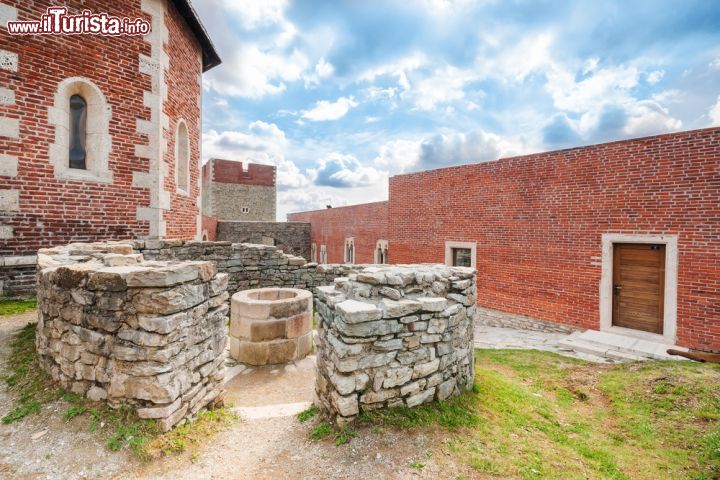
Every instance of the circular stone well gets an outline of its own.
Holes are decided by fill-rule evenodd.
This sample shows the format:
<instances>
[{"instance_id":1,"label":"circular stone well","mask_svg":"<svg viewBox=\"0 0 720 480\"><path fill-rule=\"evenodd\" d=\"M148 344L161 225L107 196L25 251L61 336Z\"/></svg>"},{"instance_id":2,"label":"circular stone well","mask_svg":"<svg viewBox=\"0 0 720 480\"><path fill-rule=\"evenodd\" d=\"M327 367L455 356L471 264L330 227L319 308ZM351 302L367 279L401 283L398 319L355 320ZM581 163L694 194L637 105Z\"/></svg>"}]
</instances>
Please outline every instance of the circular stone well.
<instances>
[{"instance_id":1,"label":"circular stone well","mask_svg":"<svg viewBox=\"0 0 720 480\"><path fill-rule=\"evenodd\" d=\"M310 291L291 288L262 288L241 291L234 294L231 299L230 344L230 354L237 361L252 365L281 364L304 358L311 350L313 342L312 324L313 298Z\"/></svg>"}]
</instances>

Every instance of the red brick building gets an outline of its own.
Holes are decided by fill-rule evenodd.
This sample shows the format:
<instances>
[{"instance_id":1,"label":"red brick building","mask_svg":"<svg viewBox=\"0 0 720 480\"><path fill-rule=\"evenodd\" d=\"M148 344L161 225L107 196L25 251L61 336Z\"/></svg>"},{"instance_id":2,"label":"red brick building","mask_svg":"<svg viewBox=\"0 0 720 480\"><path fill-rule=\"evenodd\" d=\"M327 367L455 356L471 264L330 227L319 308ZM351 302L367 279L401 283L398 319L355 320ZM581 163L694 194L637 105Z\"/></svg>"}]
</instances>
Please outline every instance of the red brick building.
<instances>
[{"instance_id":1,"label":"red brick building","mask_svg":"<svg viewBox=\"0 0 720 480\"><path fill-rule=\"evenodd\" d=\"M89 0L82 2L0 0L0 267L20 265L39 248L76 241L139 237L197 238L200 224L200 180L201 74L221 62L188 0L129 0L125 1ZM8 24L17 21L39 21L50 6L67 7L67 15L79 15L84 10L148 22L151 30L146 35L110 35L9 34Z\"/></svg>"},{"instance_id":2,"label":"red brick building","mask_svg":"<svg viewBox=\"0 0 720 480\"><path fill-rule=\"evenodd\" d=\"M376 240L387 240L390 263L445 262L471 265L477 268L478 307L583 328L638 335L701 350L720 351L720 127L543 153L392 177L389 186L389 200L382 210L375 204L289 215L289 221L312 221L312 242L327 245L329 263L339 261L347 237L364 238L355 245L358 262L370 260Z\"/></svg>"},{"instance_id":3,"label":"red brick building","mask_svg":"<svg viewBox=\"0 0 720 480\"><path fill-rule=\"evenodd\" d=\"M306 222L311 223L311 261L323 263L388 263L387 253L388 239L388 202L377 202L365 204L290 214L288 220L292 222Z\"/></svg>"}]
</instances>

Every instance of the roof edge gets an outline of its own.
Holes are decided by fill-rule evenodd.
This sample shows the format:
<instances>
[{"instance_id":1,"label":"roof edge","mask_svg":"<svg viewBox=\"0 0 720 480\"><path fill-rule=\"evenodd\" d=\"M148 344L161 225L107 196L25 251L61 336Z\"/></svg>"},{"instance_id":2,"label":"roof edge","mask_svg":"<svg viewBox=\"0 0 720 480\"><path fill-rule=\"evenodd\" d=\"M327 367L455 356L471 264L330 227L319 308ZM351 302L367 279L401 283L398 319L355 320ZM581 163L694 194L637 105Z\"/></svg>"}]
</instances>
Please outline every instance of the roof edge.
<instances>
[{"instance_id":1,"label":"roof edge","mask_svg":"<svg viewBox=\"0 0 720 480\"><path fill-rule=\"evenodd\" d=\"M210 38L197 13L189 0L172 0L173 4L187 23L200 45L202 50L202 55L203 73L222 63L222 62Z\"/></svg>"}]
</instances>

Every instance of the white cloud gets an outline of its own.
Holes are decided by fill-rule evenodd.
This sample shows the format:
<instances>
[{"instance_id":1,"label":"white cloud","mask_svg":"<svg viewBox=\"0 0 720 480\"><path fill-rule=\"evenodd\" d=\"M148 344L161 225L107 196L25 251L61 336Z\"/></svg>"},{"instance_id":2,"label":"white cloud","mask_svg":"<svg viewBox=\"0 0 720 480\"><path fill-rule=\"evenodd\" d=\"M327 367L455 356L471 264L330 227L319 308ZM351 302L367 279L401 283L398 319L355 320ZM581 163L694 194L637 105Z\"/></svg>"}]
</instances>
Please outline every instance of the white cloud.
<instances>
[{"instance_id":1,"label":"white cloud","mask_svg":"<svg viewBox=\"0 0 720 480\"><path fill-rule=\"evenodd\" d=\"M258 99L268 95L280 94L286 90L286 82L293 82L299 80L308 66L309 62L305 54L298 50L293 50L288 56L272 50L263 50L257 45L249 43L237 46L232 56L224 60L223 68L219 68L210 72L208 76L204 77L204 85L222 95L237 97L245 97Z\"/></svg>"},{"instance_id":2,"label":"white cloud","mask_svg":"<svg viewBox=\"0 0 720 480\"><path fill-rule=\"evenodd\" d=\"M713 69L720 70L720 57L717 57L710 62L709 66Z\"/></svg>"},{"instance_id":3,"label":"white cloud","mask_svg":"<svg viewBox=\"0 0 720 480\"><path fill-rule=\"evenodd\" d=\"M337 101L333 102L322 100L317 102L313 108L302 112L302 118L312 121L328 121L337 120L345 116L351 108L356 107L359 103L351 96L347 97L340 97Z\"/></svg>"},{"instance_id":4,"label":"white cloud","mask_svg":"<svg viewBox=\"0 0 720 480\"><path fill-rule=\"evenodd\" d=\"M428 137L413 139L399 139L388 142L381 146L373 163L377 168L388 171L392 175L464 164L477 163L493 160L526 152L525 142L516 139L510 140L477 128L466 133L454 132L433 135Z\"/></svg>"},{"instance_id":5,"label":"white cloud","mask_svg":"<svg viewBox=\"0 0 720 480\"><path fill-rule=\"evenodd\" d=\"M679 130L682 126L682 122L672 117L667 109L653 101L646 100L644 101L639 101L628 106L626 112L628 116L623 131L629 137L645 136L659 133Z\"/></svg>"},{"instance_id":6,"label":"white cloud","mask_svg":"<svg viewBox=\"0 0 720 480\"><path fill-rule=\"evenodd\" d=\"M464 88L467 83L477 78L475 73L470 70L464 70L448 65L443 68L433 71L431 75L417 81L412 90L411 97L416 108L423 110L433 110L439 105L465 98L465 93Z\"/></svg>"},{"instance_id":7,"label":"white cloud","mask_svg":"<svg viewBox=\"0 0 720 480\"><path fill-rule=\"evenodd\" d=\"M719 95L716 102L709 110L708 115L710 119L710 126L720 126L720 95Z\"/></svg>"},{"instance_id":8,"label":"white cloud","mask_svg":"<svg viewBox=\"0 0 720 480\"><path fill-rule=\"evenodd\" d=\"M650 85L654 85L658 83L663 77L665 73L664 70L656 70L647 74L646 79L647 83Z\"/></svg>"},{"instance_id":9,"label":"white cloud","mask_svg":"<svg viewBox=\"0 0 720 480\"><path fill-rule=\"evenodd\" d=\"M306 88L310 88L315 86L319 84L321 79L329 77L334 73L334 69L333 65L327 62L324 57L321 57L315 66L313 74L305 76L305 84Z\"/></svg>"},{"instance_id":10,"label":"white cloud","mask_svg":"<svg viewBox=\"0 0 720 480\"><path fill-rule=\"evenodd\" d=\"M277 183L279 191L310 186L310 181L291 160L286 159L285 152L290 146L283 131L275 125L259 121L249 124L247 132L233 131L227 131L219 132L211 130L203 134L203 159L217 158L277 166Z\"/></svg>"},{"instance_id":11,"label":"white cloud","mask_svg":"<svg viewBox=\"0 0 720 480\"><path fill-rule=\"evenodd\" d=\"M372 167L362 165L353 155L346 155L335 153L320 160L317 167L313 169L309 169L308 172L315 185L325 186L339 188L351 188L374 185L387 181L387 172L378 170Z\"/></svg>"}]
</instances>

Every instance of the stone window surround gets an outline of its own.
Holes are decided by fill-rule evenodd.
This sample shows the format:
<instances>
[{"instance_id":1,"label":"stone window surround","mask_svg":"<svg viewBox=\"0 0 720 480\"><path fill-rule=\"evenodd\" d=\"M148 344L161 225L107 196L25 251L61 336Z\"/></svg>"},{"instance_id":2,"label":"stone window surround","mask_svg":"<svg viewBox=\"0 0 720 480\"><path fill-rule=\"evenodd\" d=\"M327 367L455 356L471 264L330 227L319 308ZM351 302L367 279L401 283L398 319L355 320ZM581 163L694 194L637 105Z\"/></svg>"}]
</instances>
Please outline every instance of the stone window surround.
<instances>
[{"instance_id":1,"label":"stone window surround","mask_svg":"<svg viewBox=\"0 0 720 480\"><path fill-rule=\"evenodd\" d=\"M602 235L602 253L600 291L600 330L622 335L635 337L667 344L674 345L676 341L677 319L678 263L679 259L678 242L678 235L674 234L656 235L608 233ZM665 260L665 281L663 335L657 334L612 325L613 279L613 247L615 243L660 244L666 245Z\"/></svg>"},{"instance_id":2,"label":"stone window surround","mask_svg":"<svg viewBox=\"0 0 720 480\"><path fill-rule=\"evenodd\" d=\"M449 241L445 241L445 264L448 266L453 266L453 249L458 248L465 248L471 250L471 267L476 269L477 246L477 242L467 242Z\"/></svg>"},{"instance_id":3,"label":"stone window surround","mask_svg":"<svg viewBox=\"0 0 720 480\"><path fill-rule=\"evenodd\" d=\"M326 245L321 245L320 248L320 254L319 263L322 264L326 264L327 262L327 249Z\"/></svg>"},{"instance_id":4,"label":"stone window surround","mask_svg":"<svg viewBox=\"0 0 720 480\"><path fill-rule=\"evenodd\" d=\"M311 246L311 257L310 261L312 262L317 263L318 258L317 251L317 247L316 243L312 243Z\"/></svg>"},{"instance_id":5,"label":"stone window surround","mask_svg":"<svg viewBox=\"0 0 720 480\"><path fill-rule=\"evenodd\" d=\"M387 256L388 248L388 241L386 240L380 239L378 240L377 240L374 252L374 262L377 264L382 264L381 260L378 255L378 249L381 249L385 251ZM386 260L387 262L387 257Z\"/></svg>"},{"instance_id":6,"label":"stone window surround","mask_svg":"<svg viewBox=\"0 0 720 480\"><path fill-rule=\"evenodd\" d=\"M356 254L354 240L354 236L345 238L343 254L344 258L344 263L348 263L353 264L355 263ZM348 258L347 250L350 245L352 248L352 258Z\"/></svg>"},{"instance_id":7,"label":"stone window surround","mask_svg":"<svg viewBox=\"0 0 720 480\"><path fill-rule=\"evenodd\" d=\"M109 168L109 156L112 146L112 138L109 132L109 125L111 117L111 108L101 90L90 80L84 77L69 77L60 82L54 97L54 105L48 110L49 124L55 127L55 141L49 146L49 159L54 168L55 177L60 180L94 182L99 183L113 183L113 174ZM73 169L69 167L69 159L70 121L69 107L70 97L76 94L81 95L87 104L86 163L86 169Z\"/></svg>"},{"instance_id":8,"label":"stone window surround","mask_svg":"<svg viewBox=\"0 0 720 480\"><path fill-rule=\"evenodd\" d=\"M189 196L190 184L190 160L191 154L190 147L188 126L184 119L180 118L177 123L175 135L175 173L176 191L177 193L185 196ZM180 129L183 125L185 136L183 140L186 145L185 156L184 160L180 158ZM186 180L185 185L180 185L180 169L183 165L180 163L183 162L186 172Z\"/></svg>"}]
</instances>

